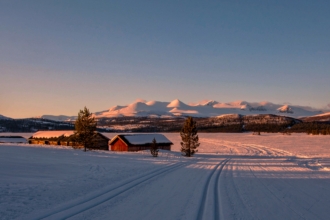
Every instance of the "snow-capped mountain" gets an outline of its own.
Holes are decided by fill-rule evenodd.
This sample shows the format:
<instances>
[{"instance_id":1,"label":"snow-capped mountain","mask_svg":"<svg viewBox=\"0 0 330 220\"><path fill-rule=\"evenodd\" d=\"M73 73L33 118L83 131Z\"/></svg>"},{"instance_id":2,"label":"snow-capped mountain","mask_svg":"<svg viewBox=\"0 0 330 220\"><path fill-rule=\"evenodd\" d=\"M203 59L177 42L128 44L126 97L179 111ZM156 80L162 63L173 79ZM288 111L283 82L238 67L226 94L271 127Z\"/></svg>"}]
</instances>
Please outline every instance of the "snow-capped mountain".
<instances>
[{"instance_id":1,"label":"snow-capped mountain","mask_svg":"<svg viewBox=\"0 0 330 220\"><path fill-rule=\"evenodd\" d=\"M256 102L238 101L223 103L211 100L204 100L200 102L187 104L177 99L170 102L152 101L138 100L126 106L119 106L117 105L105 110L93 113L96 118L108 118L128 116L135 117L149 116L150 117L171 117L184 116L207 117L213 117L225 114L253 115L258 114L272 114L292 117L297 118L310 116L325 113L319 110L316 110L310 107L306 107L293 105L282 105L264 101L265 102ZM76 116L69 116L59 115L61 116L44 115L42 118L61 121L75 120Z\"/></svg>"},{"instance_id":2,"label":"snow-capped mountain","mask_svg":"<svg viewBox=\"0 0 330 220\"><path fill-rule=\"evenodd\" d=\"M57 115L41 115L43 116L38 116L33 118L39 118L51 120L58 121L75 121L77 117L78 116L73 116Z\"/></svg>"},{"instance_id":3,"label":"snow-capped mountain","mask_svg":"<svg viewBox=\"0 0 330 220\"><path fill-rule=\"evenodd\" d=\"M0 114L0 119L4 120L4 119L8 120L11 119L11 118L4 116Z\"/></svg>"}]
</instances>

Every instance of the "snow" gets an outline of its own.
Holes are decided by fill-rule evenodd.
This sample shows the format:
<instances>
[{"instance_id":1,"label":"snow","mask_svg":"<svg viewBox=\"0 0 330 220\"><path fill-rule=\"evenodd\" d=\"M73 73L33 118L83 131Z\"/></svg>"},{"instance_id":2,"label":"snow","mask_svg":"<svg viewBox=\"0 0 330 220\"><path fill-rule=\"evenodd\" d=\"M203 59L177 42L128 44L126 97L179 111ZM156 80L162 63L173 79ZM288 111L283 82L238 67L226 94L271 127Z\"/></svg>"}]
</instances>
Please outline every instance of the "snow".
<instances>
[{"instance_id":1,"label":"snow","mask_svg":"<svg viewBox=\"0 0 330 220\"><path fill-rule=\"evenodd\" d=\"M155 158L148 151L132 152L92 151L85 152L64 146L14 144L0 144L0 207L1 219L153 219L324 219L328 219L330 212L330 163L329 136L312 136L304 134L283 135L279 134L262 134L257 136L250 133L236 134L218 134L200 133L200 145L199 152L191 159L180 156L180 137L178 133L163 133L174 144L172 152L160 150L159 157ZM106 133L109 138L116 134ZM32 135L26 134L26 138Z\"/></svg>"},{"instance_id":2,"label":"snow","mask_svg":"<svg viewBox=\"0 0 330 220\"><path fill-rule=\"evenodd\" d=\"M35 133L31 136L34 138L44 138L59 137L63 135L63 136L68 137L74 134L74 131L39 131Z\"/></svg>"},{"instance_id":3,"label":"snow","mask_svg":"<svg viewBox=\"0 0 330 220\"><path fill-rule=\"evenodd\" d=\"M219 108L240 108L241 106L247 104L243 101L234 101L236 102L224 103L218 103L212 107Z\"/></svg>"},{"instance_id":4,"label":"snow","mask_svg":"<svg viewBox=\"0 0 330 220\"><path fill-rule=\"evenodd\" d=\"M175 115L182 115L186 114L187 115L198 115L198 111L194 110L181 110L177 108L173 108L173 109L169 111Z\"/></svg>"},{"instance_id":5,"label":"snow","mask_svg":"<svg viewBox=\"0 0 330 220\"><path fill-rule=\"evenodd\" d=\"M11 119L11 118L4 116L0 114L0 119L4 120L3 119L9 120L7 119Z\"/></svg>"},{"instance_id":6,"label":"snow","mask_svg":"<svg viewBox=\"0 0 330 220\"><path fill-rule=\"evenodd\" d=\"M12 137L0 136L0 143L27 143L27 140L25 138L21 137Z\"/></svg>"},{"instance_id":7,"label":"snow","mask_svg":"<svg viewBox=\"0 0 330 220\"><path fill-rule=\"evenodd\" d=\"M163 135L161 134L138 134L134 135L134 134L132 135L124 135L124 136L130 143L134 145L147 144L151 144L153 140L154 139L155 139L157 143L170 143L172 142Z\"/></svg>"},{"instance_id":8,"label":"snow","mask_svg":"<svg viewBox=\"0 0 330 220\"><path fill-rule=\"evenodd\" d=\"M77 116L73 116L59 115L41 115L43 116L35 117L36 118L40 118L52 120L57 121L75 121L77 118Z\"/></svg>"},{"instance_id":9,"label":"snow","mask_svg":"<svg viewBox=\"0 0 330 220\"><path fill-rule=\"evenodd\" d=\"M261 135L252 135L252 133L242 133L238 134L232 133L199 133L199 137L201 144L198 150L199 153L205 153L232 154L237 153L241 155L254 155L256 154L264 156L271 155L282 156L283 154L286 156L297 156L305 158L314 157L330 157L330 135L311 135L295 133L288 135L284 135L280 133L261 133ZM173 142L172 151L179 151L181 139L179 133L163 133L167 138ZM259 150L254 150L256 148Z\"/></svg>"},{"instance_id":10,"label":"snow","mask_svg":"<svg viewBox=\"0 0 330 220\"><path fill-rule=\"evenodd\" d=\"M185 104L178 99L176 99L174 100L167 105L168 108L177 108L181 107L185 107L189 106Z\"/></svg>"},{"instance_id":11,"label":"snow","mask_svg":"<svg viewBox=\"0 0 330 220\"><path fill-rule=\"evenodd\" d=\"M330 112L325 113L316 115L314 115L315 117L324 116L330 116Z\"/></svg>"},{"instance_id":12,"label":"snow","mask_svg":"<svg viewBox=\"0 0 330 220\"><path fill-rule=\"evenodd\" d=\"M292 108L288 105L285 105L277 109L278 111L283 112L292 112Z\"/></svg>"},{"instance_id":13,"label":"snow","mask_svg":"<svg viewBox=\"0 0 330 220\"><path fill-rule=\"evenodd\" d=\"M219 102L212 100L204 100L194 103L189 103L190 106L214 106L214 105L219 103Z\"/></svg>"},{"instance_id":14,"label":"snow","mask_svg":"<svg viewBox=\"0 0 330 220\"><path fill-rule=\"evenodd\" d=\"M237 114L225 114L217 116L217 118L239 118L239 115Z\"/></svg>"},{"instance_id":15,"label":"snow","mask_svg":"<svg viewBox=\"0 0 330 220\"><path fill-rule=\"evenodd\" d=\"M115 106L110 108L109 111L115 111L123 108L126 106L121 106L117 105Z\"/></svg>"},{"instance_id":16,"label":"snow","mask_svg":"<svg viewBox=\"0 0 330 220\"><path fill-rule=\"evenodd\" d=\"M177 116L188 115L196 117L211 117L226 114L239 114L243 115L260 114L275 114L279 115L299 118L300 117L304 117L322 113L323 112L310 107L294 105L286 105L276 104L266 101L260 102L234 101L235 102L222 103L212 100L205 100L195 103L186 104L178 99L169 102L153 101L148 101L139 99L134 102L125 106L115 106L103 111L95 112L94 115L97 118L110 117L120 117L127 116L144 117L152 115L157 115L161 117L165 116ZM75 120L76 116L53 116L45 115L41 117L56 120Z\"/></svg>"}]
</instances>

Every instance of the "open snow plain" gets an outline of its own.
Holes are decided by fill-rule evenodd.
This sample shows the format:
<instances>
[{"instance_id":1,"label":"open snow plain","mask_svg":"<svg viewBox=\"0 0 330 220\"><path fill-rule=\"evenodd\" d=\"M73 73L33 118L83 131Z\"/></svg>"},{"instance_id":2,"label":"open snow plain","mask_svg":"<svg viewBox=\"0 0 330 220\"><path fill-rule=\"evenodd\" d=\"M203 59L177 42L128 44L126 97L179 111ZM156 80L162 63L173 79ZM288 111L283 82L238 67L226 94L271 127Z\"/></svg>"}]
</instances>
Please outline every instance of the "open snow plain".
<instances>
[{"instance_id":1,"label":"open snow plain","mask_svg":"<svg viewBox=\"0 0 330 220\"><path fill-rule=\"evenodd\" d=\"M263 134L259 137L248 134L199 134L201 145L198 154L191 158L180 157L179 134L165 134L174 144L172 152L161 151L158 158L152 158L149 152L124 153L99 151L84 152L66 147L8 144L0 144L0 219L7 219L330 219L330 136L310 136L303 134L294 134L289 136L278 134ZM111 137L114 134L105 134Z\"/></svg>"}]
</instances>

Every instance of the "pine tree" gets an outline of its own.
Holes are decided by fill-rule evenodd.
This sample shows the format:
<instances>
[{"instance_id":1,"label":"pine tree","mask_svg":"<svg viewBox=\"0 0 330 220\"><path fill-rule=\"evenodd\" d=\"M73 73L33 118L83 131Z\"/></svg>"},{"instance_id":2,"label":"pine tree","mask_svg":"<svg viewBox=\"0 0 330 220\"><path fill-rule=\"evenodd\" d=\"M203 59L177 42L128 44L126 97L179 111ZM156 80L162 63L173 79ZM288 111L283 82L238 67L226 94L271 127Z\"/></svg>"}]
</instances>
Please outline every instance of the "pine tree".
<instances>
[{"instance_id":1,"label":"pine tree","mask_svg":"<svg viewBox=\"0 0 330 220\"><path fill-rule=\"evenodd\" d=\"M155 139L156 138L154 138L151 145L150 150L151 153L153 157L157 157L158 155L158 151L159 151L157 143Z\"/></svg>"},{"instance_id":2,"label":"pine tree","mask_svg":"<svg viewBox=\"0 0 330 220\"><path fill-rule=\"evenodd\" d=\"M95 144L96 132L96 128L97 124L95 119L90 112L85 106L84 109L79 111L77 120L75 122L74 140L79 144L80 144L84 147L84 151L91 147Z\"/></svg>"},{"instance_id":3,"label":"pine tree","mask_svg":"<svg viewBox=\"0 0 330 220\"><path fill-rule=\"evenodd\" d=\"M181 128L180 135L182 140L181 145L181 152L182 152L184 156L191 157L197 150L196 148L200 145L199 140L197 133L196 121L194 121L192 117L188 117L185 122L182 129Z\"/></svg>"}]
</instances>

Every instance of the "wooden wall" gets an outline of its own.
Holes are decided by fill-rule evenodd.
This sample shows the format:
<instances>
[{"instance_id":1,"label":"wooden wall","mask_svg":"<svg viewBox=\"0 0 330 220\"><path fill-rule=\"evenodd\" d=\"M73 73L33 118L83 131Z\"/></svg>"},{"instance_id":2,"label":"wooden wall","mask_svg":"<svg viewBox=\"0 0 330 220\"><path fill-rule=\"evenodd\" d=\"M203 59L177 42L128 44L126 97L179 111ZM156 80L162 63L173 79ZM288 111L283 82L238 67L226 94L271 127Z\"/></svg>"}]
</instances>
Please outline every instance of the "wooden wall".
<instances>
[{"instance_id":1,"label":"wooden wall","mask_svg":"<svg viewBox=\"0 0 330 220\"><path fill-rule=\"evenodd\" d=\"M148 150L150 149L150 145L129 145L128 147L128 151L133 151ZM169 150L171 150L171 145L158 145L158 149Z\"/></svg>"},{"instance_id":2,"label":"wooden wall","mask_svg":"<svg viewBox=\"0 0 330 220\"><path fill-rule=\"evenodd\" d=\"M113 142L111 146L111 151L133 151L148 150L150 149L150 145L132 145L126 146L126 145L122 140L118 138L118 139ZM171 150L171 145L158 145L159 150L160 149L167 150Z\"/></svg>"},{"instance_id":3,"label":"wooden wall","mask_svg":"<svg viewBox=\"0 0 330 220\"><path fill-rule=\"evenodd\" d=\"M99 134L96 137L96 138L95 142L96 140L95 147L93 148L97 149L104 150L109 150L109 145L108 147L109 139L106 139Z\"/></svg>"},{"instance_id":4,"label":"wooden wall","mask_svg":"<svg viewBox=\"0 0 330 220\"><path fill-rule=\"evenodd\" d=\"M125 144L121 139L117 138L117 140L112 143L111 147L111 151L128 151L128 147Z\"/></svg>"}]
</instances>

